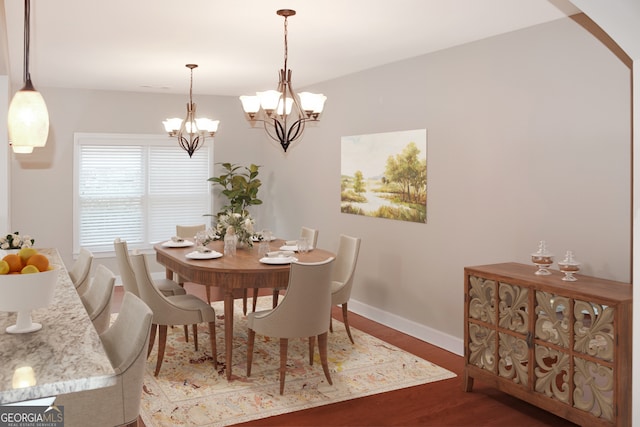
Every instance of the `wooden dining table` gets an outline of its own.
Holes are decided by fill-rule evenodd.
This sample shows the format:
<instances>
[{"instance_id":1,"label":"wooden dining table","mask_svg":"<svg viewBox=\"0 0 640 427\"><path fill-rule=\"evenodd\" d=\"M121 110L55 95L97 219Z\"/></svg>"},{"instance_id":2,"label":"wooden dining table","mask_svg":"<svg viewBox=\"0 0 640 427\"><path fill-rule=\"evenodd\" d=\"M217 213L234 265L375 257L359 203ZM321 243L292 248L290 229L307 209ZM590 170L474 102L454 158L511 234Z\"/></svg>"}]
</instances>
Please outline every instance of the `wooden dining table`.
<instances>
[{"instance_id":1,"label":"wooden dining table","mask_svg":"<svg viewBox=\"0 0 640 427\"><path fill-rule=\"evenodd\" d=\"M234 308L234 291L258 288L286 288L289 278L290 264L265 264L259 261L258 242L252 247L238 248L234 256L224 256L215 259L201 260L187 259L186 255L195 250L193 246L187 247L166 247L160 243L153 246L156 252L156 260L166 268L167 278L173 278L175 273L188 281L208 287L217 287L223 291L224 313L226 376L228 380L232 380L233 330ZM296 253L295 257L301 262L319 262L336 255L329 251L315 248L307 253ZM212 250L223 253L223 241L214 241L206 246ZM277 239L270 242L270 250L276 251L287 242Z\"/></svg>"}]
</instances>

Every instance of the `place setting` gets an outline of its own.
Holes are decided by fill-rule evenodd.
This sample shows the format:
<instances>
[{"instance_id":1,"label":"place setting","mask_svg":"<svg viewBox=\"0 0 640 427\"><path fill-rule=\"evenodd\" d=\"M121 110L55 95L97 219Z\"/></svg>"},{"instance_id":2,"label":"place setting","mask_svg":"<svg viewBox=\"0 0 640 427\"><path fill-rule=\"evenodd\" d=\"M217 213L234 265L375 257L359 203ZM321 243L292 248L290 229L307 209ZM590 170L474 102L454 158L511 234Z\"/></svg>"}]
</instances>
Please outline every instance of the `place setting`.
<instances>
[{"instance_id":1,"label":"place setting","mask_svg":"<svg viewBox=\"0 0 640 427\"><path fill-rule=\"evenodd\" d=\"M195 243L191 241L177 236L173 236L170 240L166 241L161 244L162 247L171 248L181 248L190 247L195 245Z\"/></svg>"},{"instance_id":2,"label":"place setting","mask_svg":"<svg viewBox=\"0 0 640 427\"><path fill-rule=\"evenodd\" d=\"M272 251L268 252L261 257L259 261L264 264L278 265L289 264L298 260L295 256L295 252L291 251L286 251L280 250L278 251Z\"/></svg>"}]
</instances>

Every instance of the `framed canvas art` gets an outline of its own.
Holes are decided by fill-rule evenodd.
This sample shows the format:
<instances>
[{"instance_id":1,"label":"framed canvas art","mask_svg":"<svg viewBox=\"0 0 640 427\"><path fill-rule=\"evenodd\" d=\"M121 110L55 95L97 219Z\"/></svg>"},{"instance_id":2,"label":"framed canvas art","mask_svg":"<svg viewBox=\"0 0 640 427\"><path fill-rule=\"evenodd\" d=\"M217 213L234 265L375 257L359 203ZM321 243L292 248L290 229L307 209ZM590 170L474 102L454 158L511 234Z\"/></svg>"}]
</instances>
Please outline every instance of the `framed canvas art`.
<instances>
[{"instance_id":1,"label":"framed canvas art","mask_svg":"<svg viewBox=\"0 0 640 427\"><path fill-rule=\"evenodd\" d=\"M426 223L427 191L427 152L426 129L412 130L341 137L341 212L351 214L422 223Z\"/></svg>"}]
</instances>

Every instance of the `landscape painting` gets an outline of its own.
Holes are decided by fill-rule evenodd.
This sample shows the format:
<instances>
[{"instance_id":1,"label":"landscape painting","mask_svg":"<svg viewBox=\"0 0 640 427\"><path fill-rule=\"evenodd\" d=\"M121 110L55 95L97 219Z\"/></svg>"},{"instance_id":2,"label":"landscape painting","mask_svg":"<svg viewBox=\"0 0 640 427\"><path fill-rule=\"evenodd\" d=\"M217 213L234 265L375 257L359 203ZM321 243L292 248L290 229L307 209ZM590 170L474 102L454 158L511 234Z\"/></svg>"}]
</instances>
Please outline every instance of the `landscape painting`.
<instances>
[{"instance_id":1,"label":"landscape painting","mask_svg":"<svg viewBox=\"0 0 640 427\"><path fill-rule=\"evenodd\" d=\"M403 131L341 137L341 212L351 214L422 223L426 223L427 193L427 152L426 129Z\"/></svg>"}]
</instances>

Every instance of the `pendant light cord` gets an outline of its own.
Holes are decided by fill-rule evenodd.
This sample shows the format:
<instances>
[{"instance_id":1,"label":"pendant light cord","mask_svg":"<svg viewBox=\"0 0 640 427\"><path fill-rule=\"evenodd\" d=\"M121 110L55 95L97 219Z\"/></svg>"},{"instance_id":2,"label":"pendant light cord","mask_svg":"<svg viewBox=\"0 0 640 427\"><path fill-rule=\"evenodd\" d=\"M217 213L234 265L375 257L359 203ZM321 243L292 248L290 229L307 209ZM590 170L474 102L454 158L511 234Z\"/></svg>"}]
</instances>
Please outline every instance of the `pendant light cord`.
<instances>
[{"instance_id":1,"label":"pendant light cord","mask_svg":"<svg viewBox=\"0 0 640 427\"><path fill-rule=\"evenodd\" d=\"M30 0L25 0L24 28L24 72L23 79L25 83L30 81L29 64L29 55L30 33Z\"/></svg>"}]
</instances>

